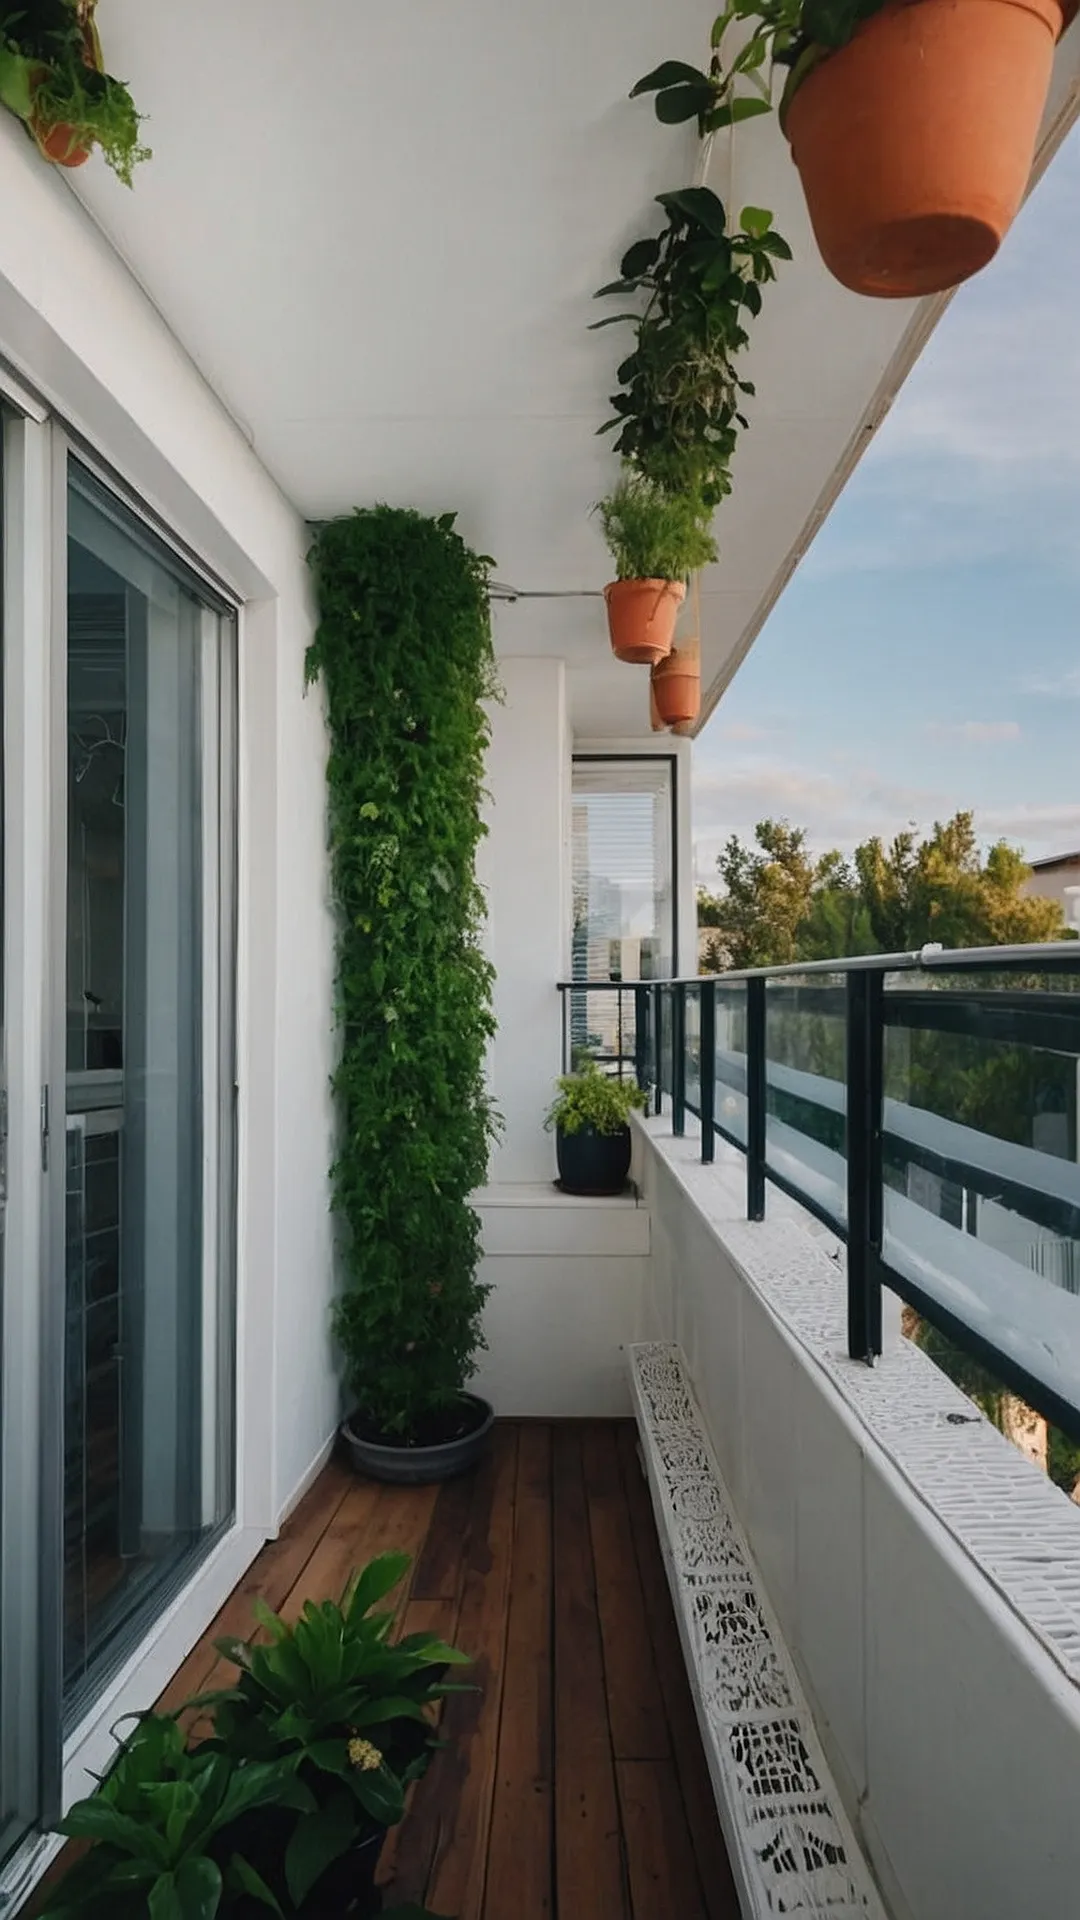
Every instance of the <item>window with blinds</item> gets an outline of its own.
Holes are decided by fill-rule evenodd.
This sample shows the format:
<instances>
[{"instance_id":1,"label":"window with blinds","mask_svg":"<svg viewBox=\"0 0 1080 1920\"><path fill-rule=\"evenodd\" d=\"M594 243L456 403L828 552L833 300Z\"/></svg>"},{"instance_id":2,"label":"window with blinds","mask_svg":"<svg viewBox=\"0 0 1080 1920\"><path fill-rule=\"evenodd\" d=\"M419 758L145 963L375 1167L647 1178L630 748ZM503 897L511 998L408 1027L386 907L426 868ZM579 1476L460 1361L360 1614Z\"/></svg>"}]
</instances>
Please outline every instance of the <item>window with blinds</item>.
<instances>
[{"instance_id":1,"label":"window with blinds","mask_svg":"<svg viewBox=\"0 0 1080 1920\"><path fill-rule=\"evenodd\" d=\"M584 980L634 981L670 977L675 971L673 762L669 757L575 760L573 765L572 866L573 913L572 978Z\"/></svg>"}]
</instances>

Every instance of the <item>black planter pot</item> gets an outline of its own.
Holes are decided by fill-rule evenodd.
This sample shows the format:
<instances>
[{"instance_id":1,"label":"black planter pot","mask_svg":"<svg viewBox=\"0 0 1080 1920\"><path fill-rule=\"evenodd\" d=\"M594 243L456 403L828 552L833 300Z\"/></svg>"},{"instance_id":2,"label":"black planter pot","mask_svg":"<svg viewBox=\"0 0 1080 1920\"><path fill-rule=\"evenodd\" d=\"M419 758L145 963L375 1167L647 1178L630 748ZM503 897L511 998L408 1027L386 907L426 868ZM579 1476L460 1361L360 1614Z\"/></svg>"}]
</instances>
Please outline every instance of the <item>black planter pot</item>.
<instances>
[{"instance_id":1,"label":"black planter pot","mask_svg":"<svg viewBox=\"0 0 1080 1920\"><path fill-rule=\"evenodd\" d=\"M366 1477L397 1485L428 1484L457 1476L474 1466L485 1449L495 1416L493 1407L479 1396L463 1392L461 1419L448 1423L461 1429L445 1437L409 1446L386 1437L375 1437L363 1431L355 1414L343 1422L340 1431L343 1446L355 1471Z\"/></svg>"},{"instance_id":2,"label":"black planter pot","mask_svg":"<svg viewBox=\"0 0 1080 1920\"><path fill-rule=\"evenodd\" d=\"M628 1125L615 1134L602 1134L588 1126L568 1135L558 1128L556 1132L556 1146L560 1183L563 1190L572 1194L597 1197L621 1194L625 1187L631 1162L631 1134Z\"/></svg>"}]
</instances>

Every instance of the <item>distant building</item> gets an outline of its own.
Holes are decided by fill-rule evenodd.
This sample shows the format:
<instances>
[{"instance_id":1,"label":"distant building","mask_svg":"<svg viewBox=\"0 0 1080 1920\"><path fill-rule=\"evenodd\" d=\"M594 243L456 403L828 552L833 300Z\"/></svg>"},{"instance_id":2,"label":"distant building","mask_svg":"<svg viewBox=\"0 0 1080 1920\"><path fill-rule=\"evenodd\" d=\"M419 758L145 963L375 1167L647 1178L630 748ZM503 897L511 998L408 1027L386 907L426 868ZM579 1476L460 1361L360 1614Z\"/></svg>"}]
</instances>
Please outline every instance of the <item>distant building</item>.
<instances>
[{"instance_id":1,"label":"distant building","mask_svg":"<svg viewBox=\"0 0 1080 1920\"><path fill-rule=\"evenodd\" d=\"M1031 877L1024 890L1029 894L1057 901L1061 907L1065 925L1080 932L1080 850L1031 862Z\"/></svg>"}]
</instances>

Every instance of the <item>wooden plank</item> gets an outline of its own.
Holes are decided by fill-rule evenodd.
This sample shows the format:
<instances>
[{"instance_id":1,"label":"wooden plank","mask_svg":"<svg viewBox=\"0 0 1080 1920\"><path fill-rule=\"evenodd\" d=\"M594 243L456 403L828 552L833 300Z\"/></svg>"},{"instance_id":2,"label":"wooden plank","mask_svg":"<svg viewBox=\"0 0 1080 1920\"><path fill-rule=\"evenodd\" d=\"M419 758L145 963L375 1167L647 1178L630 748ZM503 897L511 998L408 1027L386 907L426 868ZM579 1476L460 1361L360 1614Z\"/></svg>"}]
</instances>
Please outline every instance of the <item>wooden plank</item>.
<instances>
[{"instance_id":1,"label":"wooden plank","mask_svg":"<svg viewBox=\"0 0 1080 1920\"><path fill-rule=\"evenodd\" d=\"M389 1903L417 1901L458 1920L481 1920L502 1690L518 1437L515 1426L499 1425L475 1479L456 1644L473 1658L473 1667L461 1674L479 1690L449 1697L440 1724L446 1747L437 1755L418 1790L407 1833L403 1835Z\"/></svg>"},{"instance_id":2,"label":"wooden plank","mask_svg":"<svg viewBox=\"0 0 1080 1920\"><path fill-rule=\"evenodd\" d=\"M590 1920L628 1920L629 1914L609 1725L589 1523L582 1473L580 1432L570 1425L559 1425L554 1431L553 1466L555 1867L557 1912Z\"/></svg>"},{"instance_id":3,"label":"wooden plank","mask_svg":"<svg viewBox=\"0 0 1080 1920\"><path fill-rule=\"evenodd\" d=\"M417 1600L454 1600L459 1599L463 1575L465 1547L468 1533L474 1490L471 1476L464 1475L445 1482L439 1490L431 1525L422 1552L419 1556L412 1585L412 1593Z\"/></svg>"},{"instance_id":4,"label":"wooden plank","mask_svg":"<svg viewBox=\"0 0 1080 1920\"><path fill-rule=\"evenodd\" d=\"M616 1766L623 1830L625 1838L634 1920L705 1920L703 1897L675 1771L670 1762L643 1761L619 1762Z\"/></svg>"},{"instance_id":5,"label":"wooden plank","mask_svg":"<svg viewBox=\"0 0 1080 1920\"><path fill-rule=\"evenodd\" d=\"M300 1577L346 1497L353 1479L346 1469L334 1462L329 1464L282 1527L278 1538L266 1545L177 1672L157 1704L162 1712L174 1712L186 1699L205 1690L212 1672L218 1663L213 1644L218 1637L249 1637L255 1625L252 1609L255 1598L262 1598L273 1610L278 1610Z\"/></svg>"},{"instance_id":6,"label":"wooden plank","mask_svg":"<svg viewBox=\"0 0 1080 1920\"><path fill-rule=\"evenodd\" d=\"M401 1626L402 1635L422 1632L451 1644L455 1643L459 1603L455 1601L413 1599L406 1606ZM381 1886L390 1885L395 1878L402 1837L408 1834L411 1810L419 1787L414 1784L407 1797L405 1821L389 1832L380 1856L377 1879ZM441 1714L441 1710L435 1716L437 1724Z\"/></svg>"},{"instance_id":7,"label":"wooden plank","mask_svg":"<svg viewBox=\"0 0 1080 1920\"><path fill-rule=\"evenodd\" d=\"M619 1433L619 1452L645 1606L668 1723L672 1749L709 1920L739 1920L740 1909L716 1807L657 1536L651 1500L638 1453L636 1429L629 1424Z\"/></svg>"},{"instance_id":8,"label":"wooden plank","mask_svg":"<svg viewBox=\"0 0 1080 1920\"><path fill-rule=\"evenodd\" d=\"M484 1911L485 1920L542 1920L553 1912L552 1646L552 1467L550 1427L531 1425L520 1431L505 1670Z\"/></svg>"},{"instance_id":9,"label":"wooden plank","mask_svg":"<svg viewBox=\"0 0 1080 1920\"><path fill-rule=\"evenodd\" d=\"M586 1428L582 1441L582 1456L594 1559L597 1600L602 1637L608 1709L615 1759L669 1759L670 1751L663 1699L657 1676L638 1572L631 1524L619 1461L616 1425L610 1422Z\"/></svg>"}]
</instances>

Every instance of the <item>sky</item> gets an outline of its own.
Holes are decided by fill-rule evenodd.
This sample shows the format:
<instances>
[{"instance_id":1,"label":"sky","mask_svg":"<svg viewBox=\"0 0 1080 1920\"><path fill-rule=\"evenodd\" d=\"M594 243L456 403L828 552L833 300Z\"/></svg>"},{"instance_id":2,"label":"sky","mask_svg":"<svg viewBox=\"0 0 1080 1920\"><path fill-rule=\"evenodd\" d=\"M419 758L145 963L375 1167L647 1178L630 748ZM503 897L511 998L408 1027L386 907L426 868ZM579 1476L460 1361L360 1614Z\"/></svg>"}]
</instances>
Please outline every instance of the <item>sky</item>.
<instances>
[{"instance_id":1,"label":"sky","mask_svg":"<svg viewBox=\"0 0 1080 1920\"><path fill-rule=\"evenodd\" d=\"M695 857L699 882L714 884L716 853L732 832L748 840L756 821L770 815L805 827L815 852L917 824L920 828L970 807L984 841L1006 837L1033 858L1080 848L1080 128L1074 130L1020 215L995 262L958 292L846 489L694 748Z\"/></svg>"}]
</instances>

